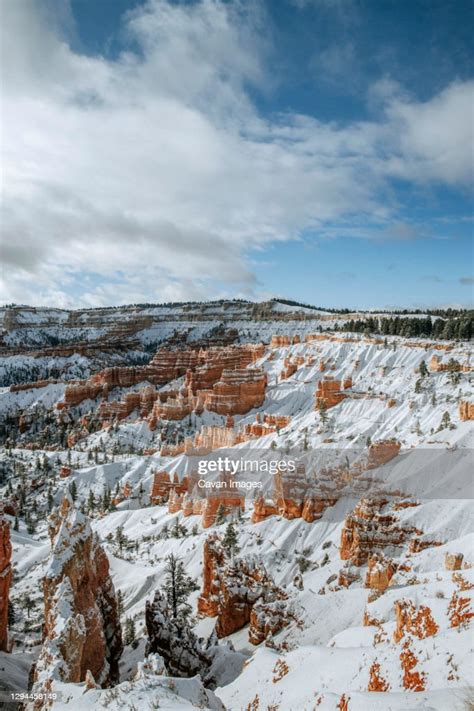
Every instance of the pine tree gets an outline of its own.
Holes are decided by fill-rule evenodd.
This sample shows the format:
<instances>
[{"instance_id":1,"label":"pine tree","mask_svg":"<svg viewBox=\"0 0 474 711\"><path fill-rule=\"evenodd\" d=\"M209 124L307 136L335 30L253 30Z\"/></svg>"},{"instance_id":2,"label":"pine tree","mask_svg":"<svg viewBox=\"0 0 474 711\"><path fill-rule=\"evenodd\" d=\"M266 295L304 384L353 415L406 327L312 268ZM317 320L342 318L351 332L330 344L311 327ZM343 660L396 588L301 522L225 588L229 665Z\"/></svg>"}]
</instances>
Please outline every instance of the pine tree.
<instances>
[{"instance_id":1,"label":"pine tree","mask_svg":"<svg viewBox=\"0 0 474 711\"><path fill-rule=\"evenodd\" d=\"M215 525L220 525L224 523L226 519L226 513L225 508L223 504L219 504L218 508L217 508L215 520Z\"/></svg>"},{"instance_id":2,"label":"pine tree","mask_svg":"<svg viewBox=\"0 0 474 711\"><path fill-rule=\"evenodd\" d=\"M320 417L322 424L324 425L326 424L328 419L326 403L322 399L318 406Z\"/></svg>"},{"instance_id":3,"label":"pine tree","mask_svg":"<svg viewBox=\"0 0 474 711\"><path fill-rule=\"evenodd\" d=\"M71 495L72 500L75 502L77 498L77 486L75 481L74 480L71 484L70 488L69 486L69 491Z\"/></svg>"},{"instance_id":4,"label":"pine tree","mask_svg":"<svg viewBox=\"0 0 474 711\"><path fill-rule=\"evenodd\" d=\"M14 524L13 529L15 531L19 531L19 521L17 516L15 516Z\"/></svg>"},{"instance_id":5,"label":"pine tree","mask_svg":"<svg viewBox=\"0 0 474 711\"><path fill-rule=\"evenodd\" d=\"M442 417L442 419L438 429L438 431L440 431L449 427L451 423L450 416L448 411L445 411Z\"/></svg>"},{"instance_id":6,"label":"pine tree","mask_svg":"<svg viewBox=\"0 0 474 711\"><path fill-rule=\"evenodd\" d=\"M8 627L12 627L16 620L16 614L14 606L11 600L9 600L8 603Z\"/></svg>"},{"instance_id":7,"label":"pine tree","mask_svg":"<svg viewBox=\"0 0 474 711\"><path fill-rule=\"evenodd\" d=\"M90 513L94 511L96 504L94 494L92 490L90 490L88 497L87 505L87 509Z\"/></svg>"},{"instance_id":8,"label":"pine tree","mask_svg":"<svg viewBox=\"0 0 474 711\"><path fill-rule=\"evenodd\" d=\"M187 575L185 571L184 563L174 556L174 554L170 554L166 559L164 592L174 620L179 617L185 618L191 613L191 608L187 601L190 593L199 588L194 579Z\"/></svg>"},{"instance_id":9,"label":"pine tree","mask_svg":"<svg viewBox=\"0 0 474 711\"><path fill-rule=\"evenodd\" d=\"M115 536L115 541L118 547L120 552L122 552L123 546L129 541L123 531L123 526L119 526L116 531Z\"/></svg>"},{"instance_id":10,"label":"pine tree","mask_svg":"<svg viewBox=\"0 0 474 711\"><path fill-rule=\"evenodd\" d=\"M117 590L117 614L119 618L123 615L124 610L123 599L123 594L121 590L119 590L121 589Z\"/></svg>"},{"instance_id":11,"label":"pine tree","mask_svg":"<svg viewBox=\"0 0 474 711\"><path fill-rule=\"evenodd\" d=\"M238 536L233 522L229 522L226 528L224 537L222 541L222 545L228 556L228 557L232 558L240 552L240 548L238 545Z\"/></svg>"},{"instance_id":12,"label":"pine tree","mask_svg":"<svg viewBox=\"0 0 474 711\"><path fill-rule=\"evenodd\" d=\"M428 374L428 369L424 360L422 360L419 367L419 372L421 377L423 378L427 376Z\"/></svg>"},{"instance_id":13,"label":"pine tree","mask_svg":"<svg viewBox=\"0 0 474 711\"><path fill-rule=\"evenodd\" d=\"M136 639L135 623L133 619L128 616L125 621L124 632L124 641L123 639L125 645L133 645Z\"/></svg>"}]
</instances>

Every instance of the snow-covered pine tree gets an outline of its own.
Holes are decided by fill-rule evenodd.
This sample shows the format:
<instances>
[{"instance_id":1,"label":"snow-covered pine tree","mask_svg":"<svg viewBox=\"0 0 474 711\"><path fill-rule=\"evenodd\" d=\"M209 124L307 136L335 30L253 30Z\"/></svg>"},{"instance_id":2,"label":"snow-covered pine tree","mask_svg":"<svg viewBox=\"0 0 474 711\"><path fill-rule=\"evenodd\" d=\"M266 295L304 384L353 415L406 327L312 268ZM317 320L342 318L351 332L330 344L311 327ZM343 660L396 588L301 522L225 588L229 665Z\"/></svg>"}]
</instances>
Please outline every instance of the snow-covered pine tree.
<instances>
[{"instance_id":1,"label":"snow-covered pine tree","mask_svg":"<svg viewBox=\"0 0 474 711\"><path fill-rule=\"evenodd\" d=\"M235 526L233 522L229 522L226 528L224 537L222 540L222 545L228 557L232 558L240 553L240 548L238 544L238 537L237 532Z\"/></svg>"},{"instance_id":2,"label":"snow-covered pine tree","mask_svg":"<svg viewBox=\"0 0 474 711\"><path fill-rule=\"evenodd\" d=\"M163 588L173 619L181 618L185 619L191 613L191 608L187 601L190 593L200 588L194 579L186 574L184 564L174 554L170 554L166 560L165 572L166 576Z\"/></svg>"}]
</instances>

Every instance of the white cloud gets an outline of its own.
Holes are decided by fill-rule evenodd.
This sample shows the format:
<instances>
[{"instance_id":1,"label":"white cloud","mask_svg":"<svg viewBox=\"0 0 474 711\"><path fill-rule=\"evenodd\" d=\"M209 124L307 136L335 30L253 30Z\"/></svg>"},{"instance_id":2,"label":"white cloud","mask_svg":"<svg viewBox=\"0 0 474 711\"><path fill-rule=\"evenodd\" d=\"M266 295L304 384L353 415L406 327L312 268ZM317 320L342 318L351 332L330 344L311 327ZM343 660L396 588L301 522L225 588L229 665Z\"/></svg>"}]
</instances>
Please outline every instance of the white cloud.
<instances>
[{"instance_id":1,"label":"white cloud","mask_svg":"<svg viewBox=\"0 0 474 711\"><path fill-rule=\"evenodd\" d=\"M425 105L387 91L383 97L385 110L379 121L341 126L294 114L262 119L250 98L249 85L263 89L273 80L263 40L266 19L257 4L204 1L197 5L172 5L162 0L154 0L128 14L123 22L133 48L114 60L77 54L32 0L4 3L2 48L3 247L4 268L0 300L68 304L209 297L228 292L252 295L257 287L247 254L276 240L295 239L308 227L330 228L332 222L358 216L385 225L391 208L380 195L389 176L462 185L469 181L469 158L461 143L469 139L472 83L454 84Z\"/></svg>"}]
</instances>

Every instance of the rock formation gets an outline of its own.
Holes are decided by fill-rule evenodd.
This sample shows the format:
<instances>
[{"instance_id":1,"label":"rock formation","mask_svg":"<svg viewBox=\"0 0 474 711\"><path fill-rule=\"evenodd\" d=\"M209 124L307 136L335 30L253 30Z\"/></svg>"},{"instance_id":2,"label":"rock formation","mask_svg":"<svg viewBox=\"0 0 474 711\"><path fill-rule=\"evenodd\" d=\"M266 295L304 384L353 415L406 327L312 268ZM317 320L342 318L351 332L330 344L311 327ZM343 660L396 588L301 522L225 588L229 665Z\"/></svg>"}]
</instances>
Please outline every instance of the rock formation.
<instances>
[{"instance_id":1,"label":"rock formation","mask_svg":"<svg viewBox=\"0 0 474 711\"><path fill-rule=\"evenodd\" d=\"M460 570L462 566L463 558L463 553L445 553L445 570L453 571Z\"/></svg>"},{"instance_id":2,"label":"rock formation","mask_svg":"<svg viewBox=\"0 0 474 711\"><path fill-rule=\"evenodd\" d=\"M224 369L242 369L255 362L264 352L264 344L244 344L239 346L221 347L213 347L209 349L159 350L148 365L140 366L107 368L85 380L67 384L63 402L58 404L59 409L77 405L87 399L94 399L101 396L107 399L110 391L117 387L127 388L146 381L154 385L162 385L186 374L186 388L190 387L195 395L199 389L209 389L219 380Z\"/></svg>"},{"instance_id":3,"label":"rock formation","mask_svg":"<svg viewBox=\"0 0 474 711\"><path fill-rule=\"evenodd\" d=\"M266 640L270 639L278 633L292 621L298 624L300 620L292 610L286 599L278 599L270 602L258 601L252 607L250 616L249 637L249 642L254 645L260 644Z\"/></svg>"},{"instance_id":4,"label":"rock formation","mask_svg":"<svg viewBox=\"0 0 474 711\"><path fill-rule=\"evenodd\" d=\"M459 405L459 416L461 421L465 421L474 420L474 403L469 402L465 401L461 401Z\"/></svg>"},{"instance_id":5,"label":"rock formation","mask_svg":"<svg viewBox=\"0 0 474 711\"><path fill-rule=\"evenodd\" d=\"M416 606L410 599L403 599L395 602L396 628L394 634L394 641L399 642L405 634L411 635L419 639L424 639L437 633L439 628L437 624L434 620L430 608L424 605Z\"/></svg>"},{"instance_id":6,"label":"rock formation","mask_svg":"<svg viewBox=\"0 0 474 711\"><path fill-rule=\"evenodd\" d=\"M328 409L340 403L347 397L347 393L344 392L344 383L340 380L334 379L328 376L318 382L316 394L316 401L315 408L320 409L323 405ZM347 381L347 387L351 387L352 381Z\"/></svg>"},{"instance_id":7,"label":"rock formation","mask_svg":"<svg viewBox=\"0 0 474 711\"><path fill-rule=\"evenodd\" d=\"M205 403L205 409L224 415L246 414L250 410L263 404L267 382L267 377L264 369L255 367L247 369L224 370L219 381L213 386L213 390L206 394Z\"/></svg>"},{"instance_id":8,"label":"rock formation","mask_svg":"<svg viewBox=\"0 0 474 711\"><path fill-rule=\"evenodd\" d=\"M370 470L384 465L396 457L400 451L401 445L397 440L393 439L389 440L382 440L370 444L369 449L369 455L367 468Z\"/></svg>"},{"instance_id":9,"label":"rock formation","mask_svg":"<svg viewBox=\"0 0 474 711\"><path fill-rule=\"evenodd\" d=\"M286 593L276 586L257 558L251 557L229 559L226 555L219 538L216 534L208 536L204 546L203 577L203 591L198 600L198 611L207 616L218 616L215 629L218 637L223 637L233 633L250 622L252 609L258 601L265 603L286 599ZM261 622L255 618L254 639L260 634Z\"/></svg>"},{"instance_id":10,"label":"rock formation","mask_svg":"<svg viewBox=\"0 0 474 711\"><path fill-rule=\"evenodd\" d=\"M0 651L8 651L8 611L9 591L12 578L12 568L11 564L12 550L10 539L10 527L9 522L3 517L3 504L0 508Z\"/></svg>"},{"instance_id":11,"label":"rock formation","mask_svg":"<svg viewBox=\"0 0 474 711\"><path fill-rule=\"evenodd\" d=\"M51 556L43 582L45 617L43 644L33 675L34 685L33 690L52 690L55 680L66 682L83 682L89 672L100 686L104 687L118 680L118 664L122 651L121 629L117 611L117 602L113 584L110 577L108 559L96 535L92 532L88 519L74 508L71 500L65 497L59 509L51 514L49 530L52 546Z\"/></svg>"},{"instance_id":12,"label":"rock formation","mask_svg":"<svg viewBox=\"0 0 474 711\"><path fill-rule=\"evenodd\" d=\"M396 570L396 565L392 560L388 559L382 554L373 554L369 556L368 563L368 569L365 580L365 587L375 590L379 592L384 592L389 585L392 578Z\"/></svg>"},{"instance_id":13,"label":"rock formation","mask_svg":"<svg viewBox=\"0 0 474 711\"><path fill-rule=\"evenodd\" d=\"M413 527L401 527L396 525L397 518L391 510L383 511L389 501L385 499L361 499L354 511L346 516L341 535L340 556L342 560L351 560L354 565L359 566L367 562L370 554L380 551L387 547L399 547L403 545L408 537L415 533L422 533Z\"/></svg>"}]
</instances>

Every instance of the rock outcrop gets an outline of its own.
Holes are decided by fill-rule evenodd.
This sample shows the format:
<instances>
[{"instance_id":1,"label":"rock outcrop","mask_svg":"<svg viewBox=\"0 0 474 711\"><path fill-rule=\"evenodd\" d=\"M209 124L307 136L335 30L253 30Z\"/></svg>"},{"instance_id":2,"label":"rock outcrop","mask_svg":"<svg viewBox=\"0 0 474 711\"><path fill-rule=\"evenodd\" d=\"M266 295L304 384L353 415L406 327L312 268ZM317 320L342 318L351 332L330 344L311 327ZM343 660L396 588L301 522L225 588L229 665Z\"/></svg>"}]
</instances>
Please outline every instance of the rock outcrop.
<instances>
[{"instance_id":1,"label":"rock outcrop","mask_svg":"<svg viewBox=\"0 0 474 711\"><path fill-rule=\"evenodd\" d=\"M398 548L403 546L408 537L416 533L421 535L421 531L414 528L397 526L397 519L393 511L387 507L388 499L361 499L354 511L346 516L341 535L340 556L342 560L351 560L354 565L359 566L365 564L372 553L379 552L388 547Z\"/></svg>"},{"instance_id":2,"label":"rock outcrop","mask_svg":"<svg viewBox=\"0 0 474 711\"><path fill-rule=\"evenodd\" d=\"M341 402L347 397L347 393L344 392L345 386L343 381L334 379L328 376L318 382L315 407L317 409L324 407L328 409L335 406ZM347 380L347 384L346 387L351 387L352 381Z\"/></svg>"},{"instance_id":3,"label":"rock outcrop","mask_svg":"<svg viewBox=\"0 0 474 711\"><path fill-rule=\"evenodd\" d=\"M254 367L245 369L224 370L219 381L213 387L212 391L206 393L205 404L206 409L222 415L246 414L251 409L262 406L264 400L267 383L267 377L263 368Z\"/></svg>"},{"instance_id":4,"label":"rock outcrop","mask_svg":"<svg viewBox=\"0 0 474 711\"><path fill-rule=\"evenodd\" d=\"M219 638L226 636L240 629L250 622L252 609L257 602L267 603L286 599L286 593L275 585L272 579L267 573L258 559L253 557L237 558L230 560L222 547L220 538L215 534L208 537L204 545L203 578L203 591L198 600L198 609L200 613L212 617L217 616L216 633ZM256 640L260 623L256 619L254 628Z\"/></svg>"},{"instance_id":5,"label":"rock outcrop","mask_svg":"<svg viewBox=\"0 0 474 711\"><path fill-rule=\"evenodd\" d=\"M369 556L368 563L368 569L365 580L365 587L375 590L379 592L384 592L389 585L392 578L396 570L396 564L392 560L387 558L382 554L374 554Z\"/></svg>"},{"instance_id":6,"label":"rock outcrop","mask_svg":"<svg viewBox=\"0 0 474 711\"><path fill-rule=\"evenodd\" d=\"M9 593L12 577L12 568L11 564L12 550L10 539L10 527L9 522L3 517L3 504L0 509L0 651L8 651L8 613Z\"/></svg>"},{"instance_id":7,"label":"rock outcrop","mask_svg":"<svg viewBox=\"0 0 474 711\"><path fill-rule=\"evenodd\" d=\"M399 442L393 438L389 440L381 440L370 444L369 449L369 455L367 468L370 470L384 465L396 457L400 450L401 446Z\"/></svg>"},{"instance_id":8,"label":"rock outcrop","mask_svg":"<svg viewBox=\"0 0 474 711\"><path fill-rule=\"evenodd\" d=\"M474 403L469 402L465 401L461 401L459 405L459 416L462 421L467 421L474 420Z\"/></svg>"},{"instance_id":9,"label":"rock outcrop","mask_svg":"<svg viewBox=\"0 0 474 711\"><path fill-rule=\"evenodd\" d=\"M75 509L70 499L65 498L59 510L53 511L49 523L52 551L43 582L45 617L43 645L33 673L34 686L32 690L51 691L55 681L78 683L85 680L88 673L102 688L118 680L118 665L122 650L122 639L115 592L109 573L108 559L96 535L92 531L88 518Z\"/></svg>"},{"instance_id":10,"label":"rock outcrop","mask_svg":"<svg viewBox=\"0 0 474 711\"><path fill-rule=\"evenodd\" d=\"M395 602L396 628L394 634L394 641L399 642L406 634L411 635L419 639L424 639L437 633L439 628L432 616L432 612L428 606L424 605L416 606L410 599L403 599Z\"/></svg>"},{"instance_id":11,"label":"rock outcrop","mask_svg":"<svg viewBox=\"0 0 474 711\"><path fill-rule=\"evenodd\" d=\"M178 350L159 349L149 364L142 366L107 368L93 375L86 380L67 384L63 402L57 404L59 408L76 406L87 399L94 399L101 396L107 399L110 391L117 387L127 388L146 381L153 385L162 385L186 374L186 388L190 387L195 395L198 390L211 388L220 378L224 369L244 369L263 355L265 348L263 344L244 344L237 346L215 347L199 350L190 348Z\"/></svg>"}]
</instances>

